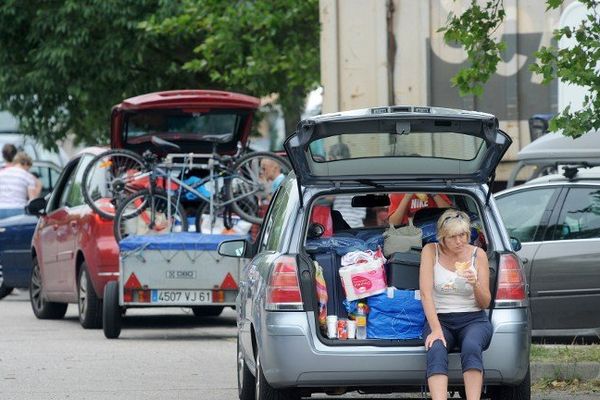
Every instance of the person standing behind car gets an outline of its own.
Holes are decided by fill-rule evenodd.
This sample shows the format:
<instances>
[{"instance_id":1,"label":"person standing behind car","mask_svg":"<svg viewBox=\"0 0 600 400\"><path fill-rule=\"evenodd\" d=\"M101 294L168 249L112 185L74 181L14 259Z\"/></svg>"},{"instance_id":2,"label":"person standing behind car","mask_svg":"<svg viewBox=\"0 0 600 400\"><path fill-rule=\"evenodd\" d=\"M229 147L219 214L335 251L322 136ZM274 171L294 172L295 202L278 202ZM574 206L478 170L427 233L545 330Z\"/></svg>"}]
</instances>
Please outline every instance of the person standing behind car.
<instances>
[{"instance_id":1,"label":"person standing behind car","mask_svg":"<svg viewBox=\"0 0 600 400\"><path fill-rule=\"evenodd\" d=\"M2 155L4 160L4 164L3 168L5 168L13 165L15 155L17 154L17 150L15 146L12 144L8 143L3 146L2 151Z\"/></svg>"},{"instance_id":2,"label":"person standing behind car","mask_svg":"<svg viewBox=\"0 0 600 400\"><path fill-rule=\"evenodd\" d=\"M32 165L32 160L25 152L19 152L15 155L13 165L0 170L0 218L4 218L24 213L24 208L28 201L39 196L41 192L42 186L42 182L29 172Z\"/></svg>"},{"instance_id":3,"label":"person standing behind car","mask_svg":"<svg viewBox=\"0 0 600 400\"><path fill-rule=\"evenodd\" d=\"M437 236L439 243L428 243L422 250L420 270L420 293L426 321L423 331L427 353L427 379L432 400L446 400L448 390L448 352L456 346L460 347L462 370L467 400L478 400L482 391L483 377L482 352L490 345L493 329L485 310L490 306L491 296L489 286L489 266L486 254L482 249L469 244L470 230L470 221L467 214L450 208L442 214L437 223Z\"/></svg>"}]
</instances>

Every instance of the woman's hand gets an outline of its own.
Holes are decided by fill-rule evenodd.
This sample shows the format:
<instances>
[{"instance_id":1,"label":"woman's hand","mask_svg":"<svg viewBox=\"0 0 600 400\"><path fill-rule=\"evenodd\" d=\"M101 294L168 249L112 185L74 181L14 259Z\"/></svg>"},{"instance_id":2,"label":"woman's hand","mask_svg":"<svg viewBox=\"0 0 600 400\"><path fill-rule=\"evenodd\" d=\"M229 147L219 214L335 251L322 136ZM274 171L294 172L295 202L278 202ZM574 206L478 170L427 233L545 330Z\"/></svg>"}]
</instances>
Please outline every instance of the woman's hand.
<instances>
[{"instance_id":1,"label":"woman's hand","mask_svg":"<svg viewBox=\"0 0 600 400\"><path fill-rule=\"evenodd\" d=\"M440 330L435 330L437 331L433 331L426 337L425 342L425 346L426 350L429 350L432 346L436 340L441 340L443 345L447 348L447 344L444 336L442 331Z\"/></svg>"},{"instance_id":2,"label":"woman's hand","mask_svg":"<svg viewBox=\"0 0 600 400\"><path fill-rule=\"evenodd\" d=\"M467 284L468 283L474 287L477 283L477 275L470 269L467 270L461 273L460 276L467 280Z\"/></svg>"}]
</instances>

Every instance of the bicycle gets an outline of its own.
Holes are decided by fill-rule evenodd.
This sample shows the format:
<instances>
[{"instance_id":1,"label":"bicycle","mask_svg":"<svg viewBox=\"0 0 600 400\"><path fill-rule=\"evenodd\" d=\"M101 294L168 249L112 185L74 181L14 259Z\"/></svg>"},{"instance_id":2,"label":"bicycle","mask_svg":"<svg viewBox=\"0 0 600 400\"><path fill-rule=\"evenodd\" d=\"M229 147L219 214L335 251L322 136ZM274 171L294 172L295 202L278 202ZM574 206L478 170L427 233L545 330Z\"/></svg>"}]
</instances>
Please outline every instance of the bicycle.
<instances>
[{"instance_id":1,"label":"bicycle","mask_svg":"<svg viewBox=\"0 0 600 400\"><path fill-rule=\"evenodd\" d=\"M213 143L212 154L178 154L179 146L156 137L151 140L159 152L146 151L141 157L136 153L126 150L110 150L95 157L85 169L82 182L84 198L90 207L103 217L114 220L115 237L119 240L125 235L136 233L163 233L175 230L186 231L188 227L187 216L181 205L182 196L195 197L198 204L195 211L196 231L201 232L203 218L210 218L211 226L218 215L224 216L225 226L229 225L227 215L234 212L248 222L260 224L263 218L258 214L260 206L268 196L269 192L260 178L262 159L269 159L277 163L283 174L287 174L291 169L289 162L276 154L268 152L243 153L240 146L235 156L220 155L215 151L221 137L217 136L205 139ZM191 185L184 180L185 173L205 174Z\"/></svg>"}]
</instances>

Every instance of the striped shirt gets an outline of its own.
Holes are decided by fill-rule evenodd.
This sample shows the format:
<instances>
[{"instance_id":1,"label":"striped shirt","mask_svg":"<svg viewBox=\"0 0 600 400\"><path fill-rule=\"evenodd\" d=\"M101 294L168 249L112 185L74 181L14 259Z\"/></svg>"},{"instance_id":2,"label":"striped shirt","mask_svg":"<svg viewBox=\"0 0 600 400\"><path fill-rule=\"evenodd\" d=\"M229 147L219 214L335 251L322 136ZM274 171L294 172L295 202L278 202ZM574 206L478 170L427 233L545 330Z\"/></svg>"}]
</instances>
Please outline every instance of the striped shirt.
<instances>
[{"instance_id":1,"label":"striped shirt","mask_svg":"<svg viewBox=\"0 0 600 400\"><path fill-rule=\"evenodd\" d=\"M333 209L340 211L344 220L349 224L351 228L358 228L364 226L363 220L366 215L366 208L362 207L352 207L351 203L353 196L351 195L339 195L335 197L333 204Z\"/></svg>"},{"instance_id":2,"label":"striped shirt","mask_svg":"<svg viewBox=\"0 0 600 400\"><path fill-rule=\"evenodd\" d=\"M17 166L13 166L0 169L0 208L5 209L11 209L24 207L28 201L28 188L35 188L36 184L36 178L29 172Z\"/></svg>"}]
</instances>

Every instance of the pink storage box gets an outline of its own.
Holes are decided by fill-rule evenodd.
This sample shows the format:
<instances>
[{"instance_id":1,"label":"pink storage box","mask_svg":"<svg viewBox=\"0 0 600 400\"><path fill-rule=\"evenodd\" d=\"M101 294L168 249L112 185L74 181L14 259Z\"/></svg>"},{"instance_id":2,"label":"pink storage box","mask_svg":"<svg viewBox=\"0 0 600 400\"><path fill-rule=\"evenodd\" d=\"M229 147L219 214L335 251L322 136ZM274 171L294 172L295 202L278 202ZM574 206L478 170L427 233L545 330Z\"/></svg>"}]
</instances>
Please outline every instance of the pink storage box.
<instances>
[{"instance_id":1,"label":"pink storage box","mask_svg":"<svg viewBox=\"0 0 600 400\"><path fill-rule=\"evenodd\" d=\"M350 301L371 296L385 292L387 287L386 281L386 277L383 260L378 258L367 262L363 262L341 267L339 270L340 278L345 291L347 300Z\"/></svg>"}]
</instances>

